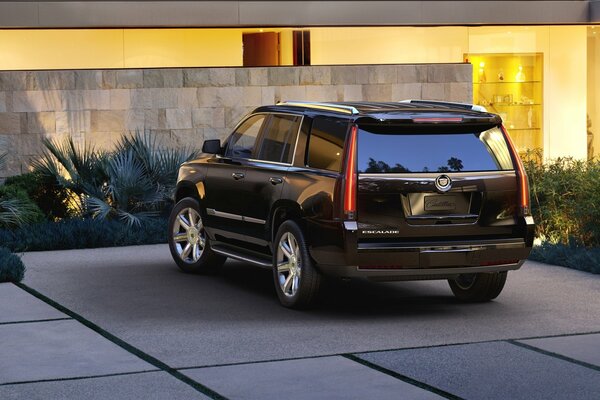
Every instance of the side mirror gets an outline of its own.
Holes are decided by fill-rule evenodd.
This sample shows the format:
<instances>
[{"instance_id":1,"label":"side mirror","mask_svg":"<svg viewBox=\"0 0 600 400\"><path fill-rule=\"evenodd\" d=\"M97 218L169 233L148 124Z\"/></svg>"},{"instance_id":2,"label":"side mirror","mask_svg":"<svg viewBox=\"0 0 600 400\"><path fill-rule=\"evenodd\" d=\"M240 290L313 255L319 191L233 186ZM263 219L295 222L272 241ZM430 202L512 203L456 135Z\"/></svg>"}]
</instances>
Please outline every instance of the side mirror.
<instances>
[{"instance_id":1,"label":"side mirror","mask_svg":"<svg viewBox=\"0 0 600 400\"><path fill-rule=\"evenodd\" d=\"M221 144L220 139L212 139L208 140L205 140L202 147L202 151L203 153L212 154L219 154L221 151Z\"/></svg>"}]
</instances>

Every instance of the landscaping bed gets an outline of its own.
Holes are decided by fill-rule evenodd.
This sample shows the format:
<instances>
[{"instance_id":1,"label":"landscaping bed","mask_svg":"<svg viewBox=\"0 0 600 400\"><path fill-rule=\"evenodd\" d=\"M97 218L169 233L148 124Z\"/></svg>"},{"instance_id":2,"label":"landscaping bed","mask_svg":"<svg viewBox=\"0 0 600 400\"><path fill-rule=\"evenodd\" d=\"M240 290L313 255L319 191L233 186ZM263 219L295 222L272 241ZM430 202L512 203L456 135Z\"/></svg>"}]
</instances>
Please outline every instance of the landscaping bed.
<instances>
[{"instance_id":1,"label":"landscaping bed","mask_svg":"<svg viewBox=\"0 0 600 400\"><path fill-rule=\"evenodd\" d=\"M600 160L582 161L569 158L560 158L542 163L540 152L529 152L525 163L529 179L532 212L536 225L536 242L529 259L595 273L600 273Z\"/></svg>"},{"instance_id":2,"label":"landscaping bed","mask_svg":"<svg viewBox=\"0 0 600 400\"><path fill-rule=\"evenodd\" d=\"M197 151L189 148L174 149L161 145L154 136L144 133L122 135L112 151L102 151L89 147L79 148L70 138L62 142L44 141L45 149L41 157L33 162L32 172L8 178L0 188L0 243L2 247L2 263L13 266L0 269L0 280L19 281L22 277L22 273L3 274L5 270L15 271L20 260L13 252L73 249L163 243L167 242L167 217L173 205L172 195L174 191L179 165L197 156ZM6 158L6 154L0 154L0 169Z\"/></svg>"}]
</instances>

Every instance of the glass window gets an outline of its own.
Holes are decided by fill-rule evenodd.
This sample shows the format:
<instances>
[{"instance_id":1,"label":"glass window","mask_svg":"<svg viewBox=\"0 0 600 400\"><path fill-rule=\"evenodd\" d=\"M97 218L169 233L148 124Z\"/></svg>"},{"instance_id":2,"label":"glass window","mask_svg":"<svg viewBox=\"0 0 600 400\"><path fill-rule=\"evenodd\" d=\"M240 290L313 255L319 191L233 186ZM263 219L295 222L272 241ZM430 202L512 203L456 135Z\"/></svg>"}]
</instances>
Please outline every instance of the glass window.
<instances>
[{"instance_id":1,"label":"glass window","mask_svg":"<svg viewBox=\"0 0 600 400\"><path fill-rule=\"evenodd\" d=\"M257 138L266 115L255 115L245 120L236 130L231 136L225 155L228 157L237 158L249 158L252 156Z\"/></svg>"},{"instance_id":2,"label":"glass window","mask_svg":"<svg viewBox=\"0 0 600 400\"><path fill-rule=\"evenodd\" d=\"M414 173L437 172L460 172L513 170L511 157L504 136L499 128L494 128L478 133L442 133L400 134L389 132L388 128L385 132L365 130L362 126L359 130L358 145L358 171L364 173Z\"/></svg>"},{"instance_id":3,"label":"glass window","mask_svg":"<svg viewBox=\"0 0 600 400\"><path fill-rule=\"evenodd\" d=\"M290 148L295 144L301 118L300 116L286 115L272 115L267 124L261 143L258 159L269 161L291 163L293 149Z\"/></svg>"},{"instance_id":4,"label":"glass window","mask_svg":"<svg viewBox=\"0 0 600 400\"><path fill-rule=\"evenodd\" d=\"M308 147L308 157L307 162L308 166L315 168L339 172L341 169L344 143L348 129L348 123L331 119L316 117L313 121Z\"/></svg>"}]
</instances>

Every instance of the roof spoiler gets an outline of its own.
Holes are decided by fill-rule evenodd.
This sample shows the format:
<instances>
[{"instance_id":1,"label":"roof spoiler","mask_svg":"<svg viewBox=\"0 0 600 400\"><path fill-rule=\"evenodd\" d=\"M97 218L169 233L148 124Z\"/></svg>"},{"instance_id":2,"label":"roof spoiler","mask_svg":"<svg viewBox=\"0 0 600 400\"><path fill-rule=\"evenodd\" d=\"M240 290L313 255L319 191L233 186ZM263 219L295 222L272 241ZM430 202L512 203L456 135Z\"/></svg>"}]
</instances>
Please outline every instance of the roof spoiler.
<instances>
[{"instance_id":1,"label":"roof spoiler","mask_svg":"<svg viewBox=\"0 0 600 400\"><path fill-rule=\"evenodd\" d=\"M406 103L415 104L444 106L469 110L481 112L487 112L486 108L479 105L475 105L467 103L451 102L444 101L426 100L421 100L410 99L406 100L402 100L400 103Z\"/></svg>"}]
</instances>

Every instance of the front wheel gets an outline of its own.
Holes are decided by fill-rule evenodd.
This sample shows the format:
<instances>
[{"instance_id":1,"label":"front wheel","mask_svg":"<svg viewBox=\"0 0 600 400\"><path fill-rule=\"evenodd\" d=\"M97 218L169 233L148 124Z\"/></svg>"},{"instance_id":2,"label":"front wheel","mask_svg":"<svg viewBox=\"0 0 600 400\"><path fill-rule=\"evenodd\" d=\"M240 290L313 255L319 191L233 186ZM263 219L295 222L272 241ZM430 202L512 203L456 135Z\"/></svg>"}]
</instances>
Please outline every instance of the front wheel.
<instances>
[{"instance_id":1,"label":"front wheel","mask_svg":"<svg viewBox=\"0 0 600 400\"><path fill-rule=\"evenodd\" d=\"M459 299L466 302L485 302L495 299L501 292L505 284L507 277L507 272L499 272L496 273L460 274L457 278L448 281L453 294Z\"/></svg>"},{"instance_id":2,"label":"front wheel","mask_svg":"<svg viewBox=\"0 0 600 400\"><path fill-rule=\"evenodd\" d=\"M194 273L211 272L221 267L227 258L217 254L211 249L209 239L205 231L201 215L199 203L195 199L187 197L183 199L176 204L171 213L169 220L169 246L172 256L180 269L188 273Z\"/></svg>"},{"instance_id":3,"label":"front wheel","mask_svg":"<svg viewBox=\"0 0 600 400\"><path fill-rule=\"evenodd\" d=\"M286 307L299 309L311 307L316 302L320 289L322 278L321 273L316 269L308 252L304 236L299 226L293 221L286 221L280 227L276 236L273 260L273 273L277 294L282 305Z\"/></svg>"}]
</instances>

